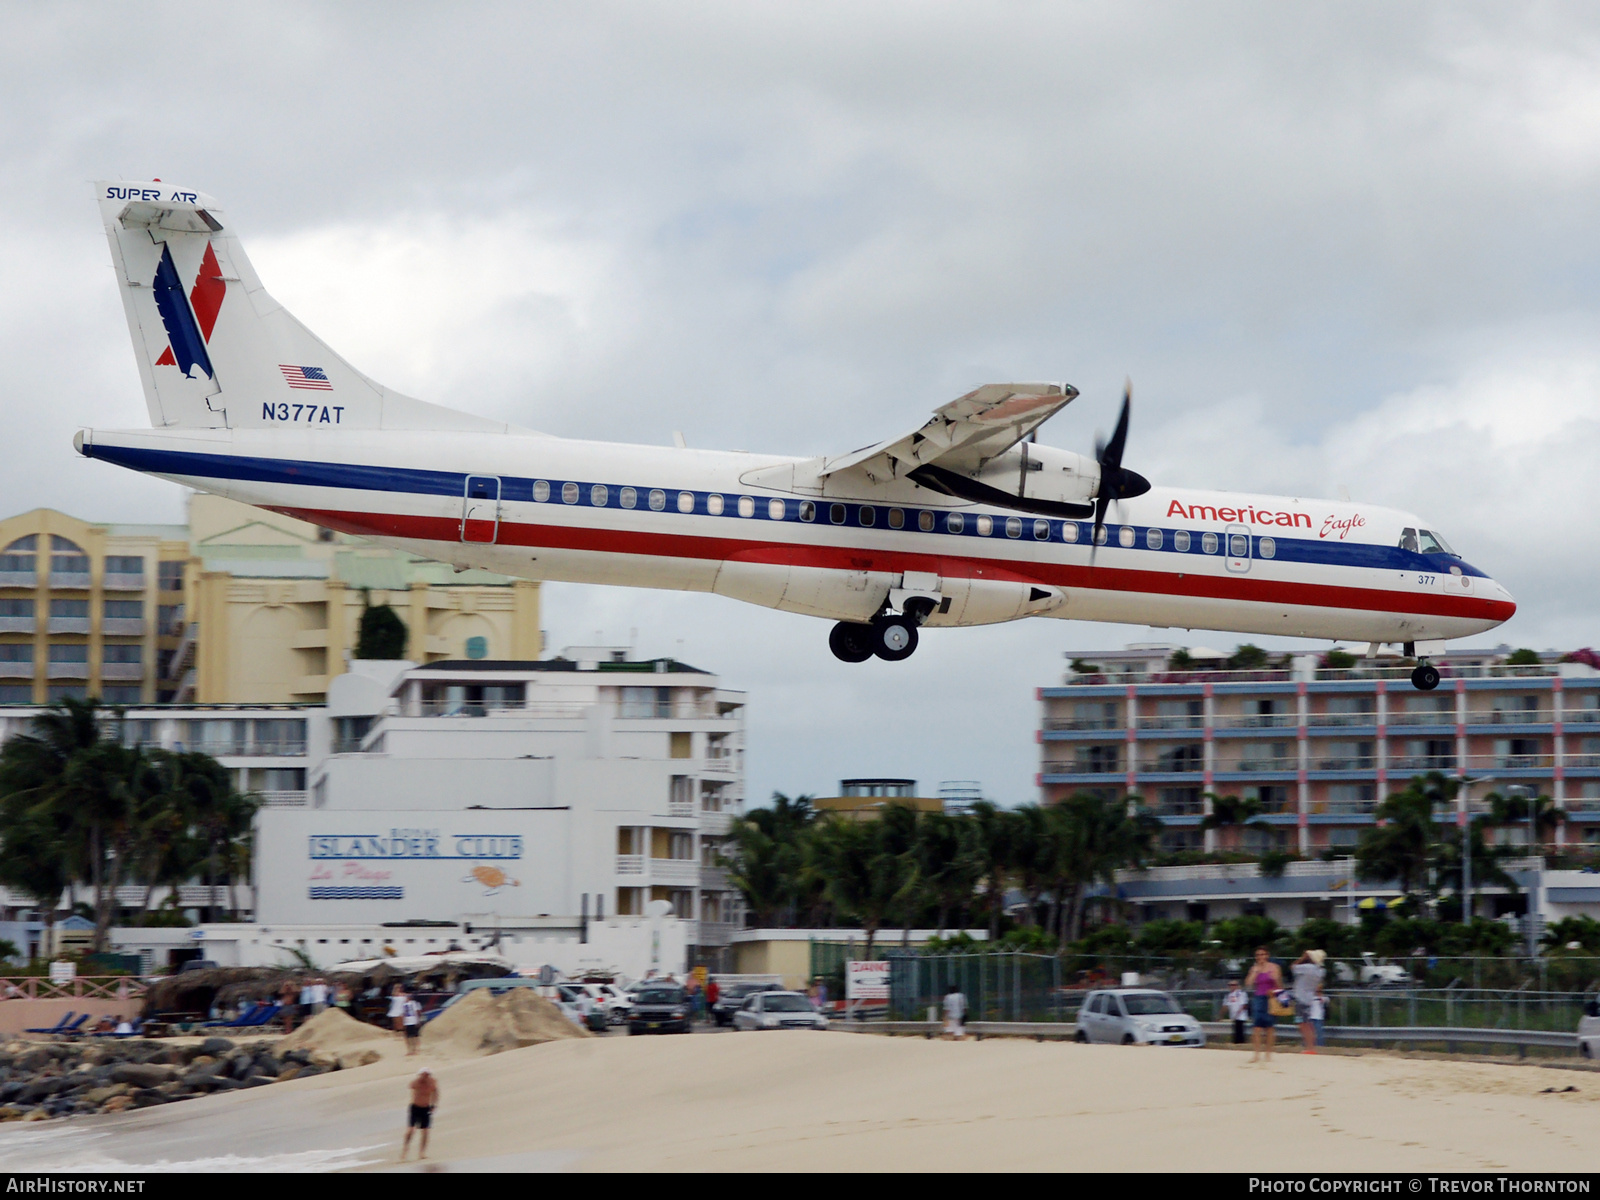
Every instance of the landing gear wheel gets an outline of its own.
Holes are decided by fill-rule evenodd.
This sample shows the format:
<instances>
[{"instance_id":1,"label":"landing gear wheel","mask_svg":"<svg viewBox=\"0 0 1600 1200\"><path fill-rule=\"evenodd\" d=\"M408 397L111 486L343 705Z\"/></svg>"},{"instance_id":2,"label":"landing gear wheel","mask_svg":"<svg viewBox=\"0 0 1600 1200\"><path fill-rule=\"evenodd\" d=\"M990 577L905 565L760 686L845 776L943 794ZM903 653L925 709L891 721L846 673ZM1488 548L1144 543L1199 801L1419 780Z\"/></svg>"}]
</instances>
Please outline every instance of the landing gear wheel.
<instances>
[{"instance_id":1,"label":"landing gear wheel","mask_svg":"<svg viewBox=\"0 0 1600 1200\"><path fill-rule=\"evenodd\" d=\"M858 663L872 657L875 648L876 632L873 626L848 622L839 622L830 630L829 645L832 653L843 662Z\"/></svg>"},{"instance_id":2,"label":"landing gear wheel","mask_svg":"<svg viewBox=\"0 0 1600 1200\"><path fill-rule=\"evenodd\" d=\"M916 623L910 617L887 615L878 618L873 625L874 641L872 650L878 657L887 661L901 661L911 656L918 644L918 635Z\"/></svg>"},{"instance_id":3,"label":"landing gear wheel","mask_svg":"<svg viewBox=\"0 0 1600 1200\"><path fill-rule=\"evenodd\" d=\"M1415 689L1425 691L1431 691L1437 688L1441 678L1438 670L1430 664L1424 663L1415 668L1411 675L1411 681Z\"/></svg>"}]
</instances>

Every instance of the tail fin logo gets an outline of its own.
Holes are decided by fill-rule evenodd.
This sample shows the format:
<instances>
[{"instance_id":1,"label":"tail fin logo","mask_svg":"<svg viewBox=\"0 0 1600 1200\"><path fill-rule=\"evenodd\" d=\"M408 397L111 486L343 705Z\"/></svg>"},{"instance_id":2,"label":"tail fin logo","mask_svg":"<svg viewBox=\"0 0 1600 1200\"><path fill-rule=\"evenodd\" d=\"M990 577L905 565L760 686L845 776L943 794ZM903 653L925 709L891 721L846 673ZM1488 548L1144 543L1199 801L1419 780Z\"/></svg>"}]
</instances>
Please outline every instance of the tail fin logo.
<instances>
[{"instance_id":1,"label":"tail fin logo","mask_svg":"<svg viewBox=\"0 0 1600 1200\"><path fill-rule=\"evenodd\" d=\"M215 378L207 347L227 288L212 247L208 242L192 289L186 298L169 249L165 244L151 288L169 340L169 346L156 361L156 365L176 365L186 377L194 378L196 367L209 378Z\"/></svg>"}]
</instances>

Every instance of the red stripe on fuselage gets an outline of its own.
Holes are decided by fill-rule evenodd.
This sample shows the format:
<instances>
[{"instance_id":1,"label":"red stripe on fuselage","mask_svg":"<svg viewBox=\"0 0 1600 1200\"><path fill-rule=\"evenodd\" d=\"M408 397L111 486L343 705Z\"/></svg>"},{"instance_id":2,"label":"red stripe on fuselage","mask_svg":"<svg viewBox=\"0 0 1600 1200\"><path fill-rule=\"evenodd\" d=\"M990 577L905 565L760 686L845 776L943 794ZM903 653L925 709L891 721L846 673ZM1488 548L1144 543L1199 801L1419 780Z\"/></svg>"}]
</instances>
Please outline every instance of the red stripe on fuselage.
<instances>
[{"instance_id":1,"label":"red stripe on fuselage","mask_svg":"<svg viewBox=\"0 0 1600 1200\"><path fill-rule=\"evenodd\" d=\"M1505 622L1516 612L1512 602L1477 597L1283 581L1242 575L1221 577L1196 574L1042 562L1030 562L810 544L523 523L501 522L495 543L475 543L646 556L755 563L853 571L920 571L950 578L980 578L1072 588L1465 618ZM294 518L357 535L451 542L460 540L460 518L264 506Z\"/></svg>"}]
</instances>

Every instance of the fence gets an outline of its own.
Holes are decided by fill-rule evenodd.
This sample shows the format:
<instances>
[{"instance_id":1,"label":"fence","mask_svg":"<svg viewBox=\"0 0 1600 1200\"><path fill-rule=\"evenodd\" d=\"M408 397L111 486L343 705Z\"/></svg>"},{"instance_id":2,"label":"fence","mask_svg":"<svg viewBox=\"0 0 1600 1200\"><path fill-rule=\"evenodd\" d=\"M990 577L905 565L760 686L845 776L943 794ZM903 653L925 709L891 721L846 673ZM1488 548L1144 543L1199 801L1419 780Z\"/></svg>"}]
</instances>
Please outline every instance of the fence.
<instances>
[{"instance_id":1,"label":"fence","mask_svg":"<svg viewBox=\"0 0 1600 1200\"><path fill-rule=\"evenodd\" d=\"M41 976L0 976L0 999L80 999L131 1000L142 998L146 990L146 984L141 980L127 976L84 976L57 983Z\"/></svg>"}]
</instances>

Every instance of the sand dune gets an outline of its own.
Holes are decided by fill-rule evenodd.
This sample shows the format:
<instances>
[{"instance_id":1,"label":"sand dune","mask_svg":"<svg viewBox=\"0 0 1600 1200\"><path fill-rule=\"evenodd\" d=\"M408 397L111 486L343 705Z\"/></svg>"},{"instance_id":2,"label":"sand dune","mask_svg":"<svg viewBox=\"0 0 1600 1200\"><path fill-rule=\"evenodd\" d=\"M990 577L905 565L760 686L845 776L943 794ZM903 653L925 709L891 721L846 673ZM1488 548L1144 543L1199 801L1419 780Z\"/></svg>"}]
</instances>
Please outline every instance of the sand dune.
<instances>
[{"instance_id":1,"label":"sand dune","mask_svg":"<svg viewBox=\"0 0 1600 1200\"><path fill-rule=\"evenodd\" d=\"M480 1058L396 1057L353 1071L106 1118L67 1122L49 1152L63 1154L72 1138L88 1139L105 1163L179 1163L226 1153L244 1165L388 1167L399 1147L407 1074L424 1061L438 1074L443 1092L431 1149L438 1167L546 1170L1440 1170L1592 1171L1600 1075L1520 1066L1365 1057L1283 1055L1264 1067L1237 1053L1071 1045L997 1040L960 1044L837 1033L773 1033L686 1037L573 1039ZM19 1171L46 1165L8 1129L0 1130L0 1167ZM1541 1094L1541 1088L1570 1086L1578 1093Z\"/></svg>"}]
</instances>

